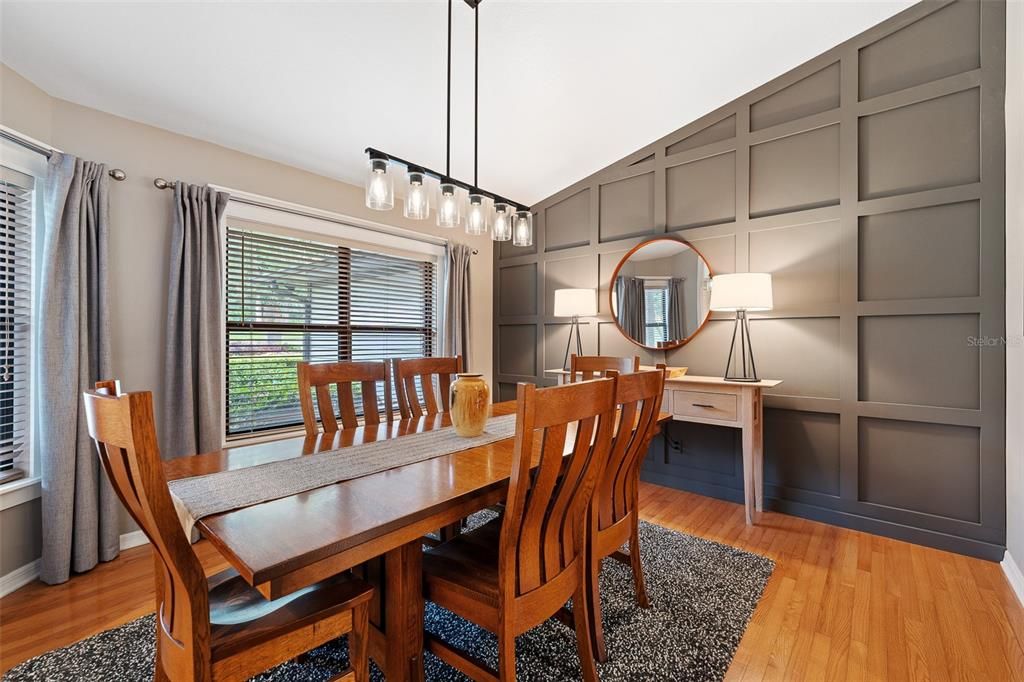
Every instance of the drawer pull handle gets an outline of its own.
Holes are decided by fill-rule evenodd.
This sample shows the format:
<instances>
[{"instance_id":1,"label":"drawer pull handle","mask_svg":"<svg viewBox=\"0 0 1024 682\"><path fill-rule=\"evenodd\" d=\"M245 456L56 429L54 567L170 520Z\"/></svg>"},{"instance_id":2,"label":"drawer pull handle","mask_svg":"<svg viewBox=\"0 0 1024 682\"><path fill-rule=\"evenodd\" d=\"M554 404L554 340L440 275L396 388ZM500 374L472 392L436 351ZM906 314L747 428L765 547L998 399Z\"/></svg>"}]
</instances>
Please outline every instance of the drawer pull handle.
<instances>
[{"instance_id":1,"label":"drawer pull handle","mask_svg":"<svg viewBox=\"0 0 1024 682\"><path fill-rule=\"evenodd\" d=\"M699 403L692 403L692 406L697 407L711 409L715 409L715 406L711 404Z\"/></svg>"}]
</instances>

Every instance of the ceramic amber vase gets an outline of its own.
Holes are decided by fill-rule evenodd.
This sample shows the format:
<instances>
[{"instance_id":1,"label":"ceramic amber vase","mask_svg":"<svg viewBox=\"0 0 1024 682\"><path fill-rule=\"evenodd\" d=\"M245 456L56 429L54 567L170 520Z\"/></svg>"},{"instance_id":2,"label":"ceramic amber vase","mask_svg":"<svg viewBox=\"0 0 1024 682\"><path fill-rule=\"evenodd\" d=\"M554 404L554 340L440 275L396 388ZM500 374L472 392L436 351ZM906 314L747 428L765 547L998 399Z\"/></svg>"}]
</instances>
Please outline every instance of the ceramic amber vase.
<instances>
[{"instance_id":1,"label":"ceramic amber vase","mask_svg":"<svg viewBox=\"0 0 1024 682\"><path fill-rule=\"evenodd\" d=\"M451 385L450 394L451 420L456 432L460 437L474 437L482 434L486 425L489 409L490 388L481 374L464 373L457 375L456 381Z\"/></svg>"}]
</instances>

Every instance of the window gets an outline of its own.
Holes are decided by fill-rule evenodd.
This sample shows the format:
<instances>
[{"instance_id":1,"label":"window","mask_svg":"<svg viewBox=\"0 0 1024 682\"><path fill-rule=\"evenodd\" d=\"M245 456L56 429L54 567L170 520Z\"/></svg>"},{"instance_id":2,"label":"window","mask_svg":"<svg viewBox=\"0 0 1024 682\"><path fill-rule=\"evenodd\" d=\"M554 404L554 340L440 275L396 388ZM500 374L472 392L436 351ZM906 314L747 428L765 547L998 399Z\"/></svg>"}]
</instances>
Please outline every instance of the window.
<instances>
[{"instance_id":1,"label":"window","mask_svg":"<svg viewBox=\"0 0 1024 682\"><path fill-rule=\"evenodd\" d=\"M437 346L437 268L434 256L401 253L359 244L342 244L235 226L229 221L227 232L226 300L226 432L228 437L302 425L295 366L298 361L324 362L377 360L395 357L420 357L433 355Z\"/></svg>"},{"instance_id":2,"label":"window","mask_svg":"<svg viewBox=\"0 0 1024 682\"><path fill-rule=\"evenodd\" d=\"M34 194L35 178L5 165L0 167L0 484L16 480L31 472L29 449L31 382L31 337Z\"/></svg>"},{"instance_id":3,"label":"window","mask_svg":"<svg viewBox=\"0 0 1024 682\"><path fill-rule=\"evenodd\" d=\"M645 300L645 345L652 347L657 347L659 343L668 341L668 285L663 282L645 282L644 294Z\"/></svg>"}]
</instances>

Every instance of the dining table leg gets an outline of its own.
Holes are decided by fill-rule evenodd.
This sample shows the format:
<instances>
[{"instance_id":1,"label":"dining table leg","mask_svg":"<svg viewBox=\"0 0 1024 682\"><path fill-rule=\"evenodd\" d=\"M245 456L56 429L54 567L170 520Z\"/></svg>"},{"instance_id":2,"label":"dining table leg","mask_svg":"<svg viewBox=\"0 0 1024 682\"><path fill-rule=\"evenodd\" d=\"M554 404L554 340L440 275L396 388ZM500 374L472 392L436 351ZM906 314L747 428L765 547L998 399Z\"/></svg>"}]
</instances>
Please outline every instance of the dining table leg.
<instances>
[{"instance_id":1,"label":"dining table leg","mask_svg":"<svg viewBox=\"0 0 1024 682\"><path fill-rule=\"evenodd\" d=\"M385 556L385 565L383 605L384 609L385 663L383 672L388 682L422 682L424 678L424 603L422 593L422 540L418 539L390 551Z\"/></svg>"}]
</instances>

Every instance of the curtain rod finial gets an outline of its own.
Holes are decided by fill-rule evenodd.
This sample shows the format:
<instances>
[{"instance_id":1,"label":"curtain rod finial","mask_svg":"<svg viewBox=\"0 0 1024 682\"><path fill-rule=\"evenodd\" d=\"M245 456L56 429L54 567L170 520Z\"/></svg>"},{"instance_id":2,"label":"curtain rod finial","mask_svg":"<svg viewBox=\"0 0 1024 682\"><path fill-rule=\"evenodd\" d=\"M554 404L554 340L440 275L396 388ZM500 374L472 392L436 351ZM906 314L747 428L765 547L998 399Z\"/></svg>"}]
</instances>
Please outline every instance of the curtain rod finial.
<instances>
[{"instance_id":1,"label":"curtain rod finial","mask_svg":"<svg viewBox=\"0 0 1024 682\"><path fill-rule=\"evenodd\" d=\"M122 169L116 168L109 171L109 176L116 181L124 181L128 175Z\"/></svg>"},{"instance_id":2,"label":"curtain rod finial","mask_svg":"<svg viewBox=\"0 0 1024 682\"><path fill-rule=\"evenodd\" d=\"M173 187L173 183L169 182L163 178L158 177L154 179L153 183L156 188L161 189L168 189Z\"/></svg>"}]
</instances>

